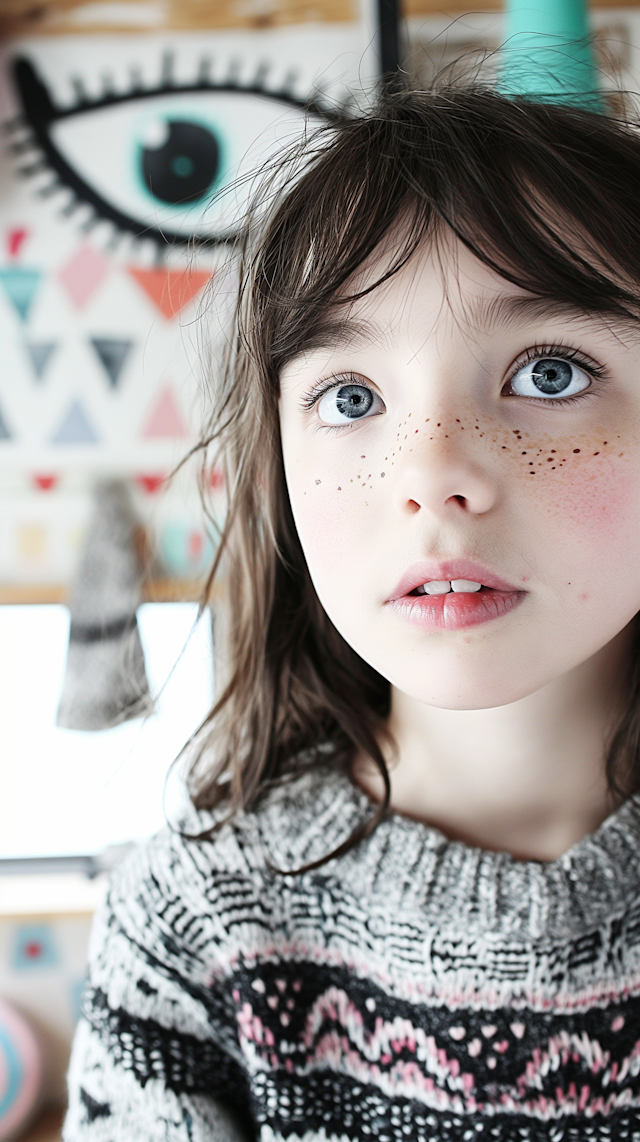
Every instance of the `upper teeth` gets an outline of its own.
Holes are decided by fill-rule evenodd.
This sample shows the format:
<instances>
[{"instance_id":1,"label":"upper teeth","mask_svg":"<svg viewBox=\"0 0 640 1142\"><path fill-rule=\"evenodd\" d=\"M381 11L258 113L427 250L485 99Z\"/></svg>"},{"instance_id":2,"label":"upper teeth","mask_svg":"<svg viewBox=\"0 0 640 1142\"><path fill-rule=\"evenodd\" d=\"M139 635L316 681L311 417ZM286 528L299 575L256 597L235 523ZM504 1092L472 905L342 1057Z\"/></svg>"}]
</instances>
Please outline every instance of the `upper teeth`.
<instances>
[{"instance_id":1,"label":"upper teeth","mask_svg":"<svg viewBox=\"0 0 640 1142\"><path fill-rule=\"evenodd\" d=\"M479 591L482 587L482 583L461 579L449 581L430 581L417 588L418 592L431 595L437 595L447 593L450 591L471 593Z\"/></svg>"}]
</instances>

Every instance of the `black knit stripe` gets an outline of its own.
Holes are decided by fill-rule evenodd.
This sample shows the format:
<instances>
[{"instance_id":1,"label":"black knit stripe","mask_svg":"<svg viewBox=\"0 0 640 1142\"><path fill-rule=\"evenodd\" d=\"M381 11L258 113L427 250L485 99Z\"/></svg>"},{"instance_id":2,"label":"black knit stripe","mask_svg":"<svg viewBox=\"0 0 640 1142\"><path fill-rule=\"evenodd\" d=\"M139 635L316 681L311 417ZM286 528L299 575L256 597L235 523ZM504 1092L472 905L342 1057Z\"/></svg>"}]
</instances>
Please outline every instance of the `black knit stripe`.
<instances>
[{"instance_id":1,"label":"black knit stripe","mask_svg":"<svg viewBox=\"0 0 640 1142\"><path fill-rule=\"evenodd\" d=\"M234 1000L215 1006L219 1031L218 1042L167 1030L155 1021L111 1010L101 989L87 989L84 1012L115 1058L144 1086L150 1077L162 1077L171 1090L227 1098L226 1090L235 1091L232 1104L246 1105L250 1082L241 1061L239 1041L235 1059L219 1043L232 1037L228 1009L235 1007L232 1026L237 1030L236 1016L249 1010L262 1029L255 1047L266 1069L277 1073L287 1067L300 1076L325 1069L322 1042L340 1043L343 1062L360 1059L362 1080L375 1068L378 1087L405 1065L416 1067L449 1100L464 1098L457 1075L472 1075L474 1102L494 1108L507 1098L514 1107L541 1097L560 1107L588 1085L589 1099L606 1101L621 1092L616 1079L635 1052L640 1024L640 998L563 1016L510 1008L453 1011L447 1007L428 1007L394 998L367 980L354 980L344 968L282 962L237 970L225 983ZM432 1041L431 1057L444 1056L448 1078L437 1075L412 1044L397 1040L389 1049L383 1028L404 1025L423 1043ZM624 1084L626 1097L640 1103L640 1076L628 1074ZM348 1029L352 1020L362 1033L355 1039ZM310 1013L316 1017L312 1036L308 1035ZM594 1055L604 1061L594 1069ZM211 1077L220 1076L221 1089ZM337 1010L342 1000L347 1013Z\"/></svg>"},{"instance_id":2,"label":"black knit stripe","mask_svg":"<svg viewBox=\"0 0 640 1142\"><path fill-rule=\"evenodd\" d=\"M303 1084L294 1077L280 1075L275 1083L270 1076L255 1076L261 1104L269 1106L269 1114L260 1120L268 1123L276 1138L303 1137L324 1130L329 1139L354 1142L473 1142L479 1139L483 1142L640 1142L640 1112L632 1110L605 1117L599 1115L591 1119L574 1116L558 1121L539 1121L522 1114L462 1115L431 1110L416 1101L400 1097L387 1101L373 1088L367 1088L343 1075L327 1073L308 1077Z\"/></svg>"},{"instance_id":3,"label":"black knit stripe","mask_svg":"<svg viewBox=\"0 0 640 1142\"><path fill-rule=\"evenodd\" d=\"M227 1105L234 1111L250 1138L254 1132L251 1110L253 1099L247 1073L213 1039L201 1040L195 1036L164 1027L153 1019L144 1019L134 1016L122 1009L110 1009L106 994L99 989L88 989L83 1000L84 1012L112 1061L135 1078L142 1088L152 1079L159 1079L165 1088L176 1094L203 1094Z\"/></svg>"}]
</instances>

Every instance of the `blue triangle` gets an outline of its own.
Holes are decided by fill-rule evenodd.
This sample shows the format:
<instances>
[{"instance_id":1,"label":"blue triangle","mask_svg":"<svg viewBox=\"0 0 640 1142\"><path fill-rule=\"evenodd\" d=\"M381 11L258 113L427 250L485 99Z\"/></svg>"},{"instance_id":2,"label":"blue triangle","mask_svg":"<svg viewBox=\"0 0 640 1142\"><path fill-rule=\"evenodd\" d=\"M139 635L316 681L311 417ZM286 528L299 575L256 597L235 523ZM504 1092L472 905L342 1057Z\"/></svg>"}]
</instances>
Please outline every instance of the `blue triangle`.
<instances>
[{"instance_id":1,"label":"blue triangle","mask_svg":"<svg viewBox=\"0 0 640 1142\"><path fill-rule=\"evenodd\" d=\"M98 438L90 424L79 401L75 400L69 407L58 429L52 438L52 444L94 444L98 442Z\"/></svg>"},{"instance_id":2,"label":"blue triangle","mask_svg":"<svg viewBox=\"0 0 640 1142\"><path fill-rule=\"evenodd\" d=\"M41 380L44 374L50 359L57 346L55 342L28 342L26 345L26 350L30 359L36 379Z\"/></svg>"},{"instance_id":3,"label":"blue triangle","mask_svg":"<svg viewBox=\"0 0 640 1142\"><path fill-rule=\"evenodd\" d=\"M39 270L11 267L0 271L0 280L8 297L13 304L22 321L26 322L34 296L42 275Z\"/></svg>"}]
</instances>

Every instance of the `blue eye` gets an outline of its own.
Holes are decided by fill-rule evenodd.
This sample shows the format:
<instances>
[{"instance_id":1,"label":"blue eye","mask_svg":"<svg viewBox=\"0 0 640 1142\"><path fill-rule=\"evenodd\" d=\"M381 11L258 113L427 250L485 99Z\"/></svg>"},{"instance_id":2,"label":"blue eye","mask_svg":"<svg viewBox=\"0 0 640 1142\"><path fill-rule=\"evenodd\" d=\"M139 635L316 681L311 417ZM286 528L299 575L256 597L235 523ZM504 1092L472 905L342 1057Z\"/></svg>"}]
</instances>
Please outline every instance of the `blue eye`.
<instances>
[{"instance_id":1,"label":"blue eye","mask_svg":"<svg viewBox=\"0 0 640 1142\"><path fill-rule=\"evenodd\" d=\"M568 359L557 357L541 357L520 368L510 382L511 391L516 395L546 399L561 398L575 395L590 387L592 382L591 378L584 370Z\"/></svg>"},{"instance_id":2,"label":"blue eye","mask_svg":"<svg viewBox=\"0 0 640 1142\"><path fill-rule=\"evenodd\" d=\"M122 232L151 239L159 246L193 243L209 246L235 241L238 221L249 197L251 173L259 170L285 146L301 139L308 128L339 120L344 114L315 100L304 101L287 90L271 90L264 85L264 68L247 86L232 78L216 83L202 62L194 82L177 84L172 80L171 59L165 60L162 84L154 90L141 87L138 80L128 94L117 94L110 90L95 100L80 86L74 106L58 106L31 59L19 56L12 63L13 82L23 115L9 127L14 135L13 150L20 157L36 152L22 167L22 173L35 176L49 170L53 177L39 192L45 196L63 188L72 191L76 204L88 207L95 221L107 220Z\"/></svg>"},{"instance_id":3,"label":"blue eye","mask_svg":"<svg viewBox=\"0 0 640 1142\"><path fill-rule=\"evenodd\" d=\"M365 417L374 404L375 400L379 400L374 392L366 386L358 384L351 383L333 387L323 395L318 404L318 414L325 423L335 425L345 424Z\"/></svg>"}]
</instances>

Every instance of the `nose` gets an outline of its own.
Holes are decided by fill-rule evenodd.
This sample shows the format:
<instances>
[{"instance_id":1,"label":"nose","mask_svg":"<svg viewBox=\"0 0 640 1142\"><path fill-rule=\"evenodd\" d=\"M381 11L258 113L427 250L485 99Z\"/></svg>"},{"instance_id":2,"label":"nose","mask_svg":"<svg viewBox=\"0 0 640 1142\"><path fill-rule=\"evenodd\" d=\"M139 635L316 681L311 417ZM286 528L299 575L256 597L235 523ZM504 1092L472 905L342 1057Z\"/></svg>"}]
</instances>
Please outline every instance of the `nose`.
<instances>
[{"instance_id":1,"label":"nose","mask_svg":"<svg viewBox=\"0 0 640 1142\"><path fill-rule=\"evenodd\" d=\"M412 514L422 510L439 519L447 519L454 513L462 511L476 515L490 511L496 502L498 493L497 480L488 459L484 459L476 441L470 440L471 432L465 433L457 422L446 425L443 420L429 432L428 424L416 434L410 451L396 454L396 467L398 471L394 485L394 497L399 511Z\"/></svg>"}]
</instances>

